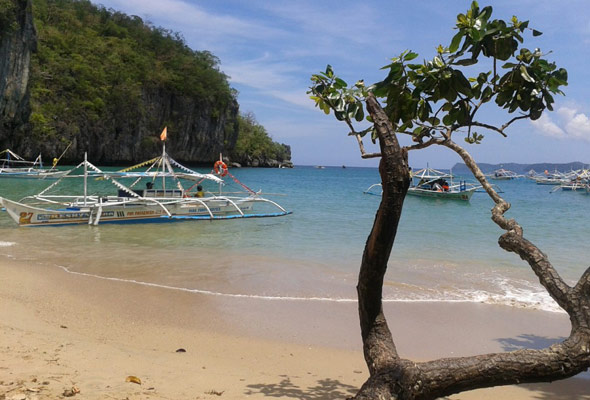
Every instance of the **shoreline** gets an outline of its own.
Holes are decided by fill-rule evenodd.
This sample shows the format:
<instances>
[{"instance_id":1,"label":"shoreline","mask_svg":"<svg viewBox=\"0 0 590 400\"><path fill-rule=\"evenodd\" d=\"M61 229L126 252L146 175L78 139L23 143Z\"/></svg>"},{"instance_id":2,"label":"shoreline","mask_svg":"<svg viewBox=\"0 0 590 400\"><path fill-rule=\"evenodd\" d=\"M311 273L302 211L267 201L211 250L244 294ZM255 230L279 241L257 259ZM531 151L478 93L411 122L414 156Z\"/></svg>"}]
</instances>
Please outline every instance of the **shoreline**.
<instances>
[{"instance_id":1,"label":"shoreline","mask_svg":"<svg viewBox=\"0 0 590 400\"><path fill-rule=\"evenodd\" d=\"M122 398L141 399L221 398L226 399L277 397L308 399L328 399L345 398L355 393L368 376L362 354L356 303L298 302L224 298L70 274L59 268L0 258L0 344L0 398L22 393L26 399L55 399L74 386L80 390L78 397L86 399ZM569 319L563 314L471 303L385 303L385 310L400 356L416 361L510 350L525 347L542 348L569 334ZM479 390L451 396L453 400L490 399L590 399L585 378L576 377L550 384L531 384ZM130 375L141 379L142 385L124 381Z\"/></svg>"}]
</instances>

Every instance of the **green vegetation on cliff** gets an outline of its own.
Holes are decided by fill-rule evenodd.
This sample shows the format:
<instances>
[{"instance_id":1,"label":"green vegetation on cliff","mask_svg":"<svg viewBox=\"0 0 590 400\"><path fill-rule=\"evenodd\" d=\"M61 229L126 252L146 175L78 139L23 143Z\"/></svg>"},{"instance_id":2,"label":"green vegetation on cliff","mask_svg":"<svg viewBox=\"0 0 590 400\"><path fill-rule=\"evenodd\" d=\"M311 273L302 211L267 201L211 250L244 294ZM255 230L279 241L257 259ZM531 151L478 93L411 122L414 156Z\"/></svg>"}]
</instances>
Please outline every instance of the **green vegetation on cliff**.
<instances>
[{"instance_id":1,"label":"green vegetation on cliff","mask_svg":"<svg viewBox=\"0 0 590 400\"><path fill-rule=\"evenodd\" d=\"M2 39L3 34L8 33L18 28L17 20L17 9L15 4L13 0L0 0L0 39Z\"/></svg>"},{"instance_id":2,"label":"green vegetation on cliff","mask_svg":"<svg viewBox=\"0 0 590 400\"><path fill-rule=\"evenodd\" d=\"M198 97L220 109L225 107L232 100L234 95L227 81L227 77L218 70L218 59L207 51L192 51L178 34L146 24L138 16L130 16L94 5L90 1L56 0L34 0L33 14L38 34L38 51L33 60L32 113L31 119L35 136L52 139L56 134L70 136L79 132L67 132L89 124L96 125L103 118L116 114L119 120L136 119L143 111L141 97L146 88L164 88L182 95Z\"/></svg>"},{"instance_id":3,"label":"green vegetation on cliff","mask_svg":"<svg viewBox=\"0 0 590 400\"><path fill-rule=\"evenodd\" d=\"M258 123L252 113L249 113L239 116L239 133L236 145L231 155L231 158L243 164L251 165L254 160L261 164L267 164L267 160L291 160L290 147L286 145L274 142L264 127Z\"/></svg>"},{"instance_id":4,"label":"green vegetation on cliff","mask_svg":"<svg viewBox=\"0 0 590 400\"><path fill-rule=\"evenodd\" d=\"M256 140L251 138L252 127L239 121L237 92L229 86L227 75L220 71L218 58L208 51L197 51L190 49L180 34L145 22L138 16L131 16L93 4L88 0L33 0L32 12L37 33L37 51L31 59L31 97L30 136L23 154L33 149L55 155L69 143L74 143L67 156L79 159L86 150L90 158L103 163L134 162L153 155L158 145L157 134L167 125L171 136L171 149L179 160L198 163L212 161L220 152L231 153L241 131L245 134L239 155L252 151L255 159L269 159L280 153L281 145L274 144L262 126L257 126ZM0 22L12 15L11 6L21 0L0 0Z\"/></svg>"}]
</instances>

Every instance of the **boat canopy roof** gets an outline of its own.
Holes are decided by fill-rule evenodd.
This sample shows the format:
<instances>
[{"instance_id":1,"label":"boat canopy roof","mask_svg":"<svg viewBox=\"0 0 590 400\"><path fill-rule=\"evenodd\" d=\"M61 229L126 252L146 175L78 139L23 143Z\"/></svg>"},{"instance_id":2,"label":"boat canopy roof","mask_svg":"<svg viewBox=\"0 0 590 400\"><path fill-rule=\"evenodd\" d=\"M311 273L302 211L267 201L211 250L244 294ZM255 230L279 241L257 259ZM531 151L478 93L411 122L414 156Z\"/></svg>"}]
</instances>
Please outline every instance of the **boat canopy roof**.
<instances>
[{"instance_id":1,"label":"boat canopy roof","mask_svg":"<svg viewBox=\"0 0 590 400\"><path fill-rule=\"evenodd\" d=\"M15 159L18 160L24 161L24 158L21 157L9 149L5 149L5 150L0 151L0 156L4 157L3 158L2 160L6 159L9 160ZM11 156L12 158L12 159L10 158Z\"/></svg>"},{"instance_id":2,"label":"boat canopy roof","mask_svg":"<svg viewBox=\"0 0 590 400\"><path fill-rule=\"evenodd\" d=\"M63 179L72 178L88 177L98 180L104 180L109 181L121 190L136 196L133 192L133 187L137 185L142 179L148 179L154 181L158 178L170 178L175 182L175 186L180 190L184 189L179 179L183 179L200 182L204 180L209 180L219 184L224 184L224 180L212 173L204 174L197 172L186 167L169 157L164 149L161 156L155 158L118 171L104 171L94 165L86 160L82 161L79 165L68 171L56 181L40 192L37 196L42 196L60 183ZM119 180L126 178L135 179L131 184L122 184ZM85 171L84 175L77 173L83 166ZM134 170L147 166L146 171L136 171ZM180 170L175 172L173 166Z\"/></svg>"},{"instance_id":3,"label":"boat canopy roof","mask_svg":"<svg viewBox=\"0 0 590 400\"><path fill-rule=\"evenodd\" d=\"M441 178L449 179L453 177L453 174L447 173L427 167L428 168L421 169L412 173L412 177L414 178L426 180L433 180Z\"/></svg>"},{"instance_id":4,"label":"boat canopy roof","mask_svg":"<svg viewBox=\"0 0 590 400\"><path fill-rule=\"evenodd\" d=\"M20 156L9 149L4 150L0 151L0 162L5 163L12 163L16 165L29 165L33 166L38 165L42 165L42 160L40 155L33 161L26 160Z\"/></svg>"}]
</instances>

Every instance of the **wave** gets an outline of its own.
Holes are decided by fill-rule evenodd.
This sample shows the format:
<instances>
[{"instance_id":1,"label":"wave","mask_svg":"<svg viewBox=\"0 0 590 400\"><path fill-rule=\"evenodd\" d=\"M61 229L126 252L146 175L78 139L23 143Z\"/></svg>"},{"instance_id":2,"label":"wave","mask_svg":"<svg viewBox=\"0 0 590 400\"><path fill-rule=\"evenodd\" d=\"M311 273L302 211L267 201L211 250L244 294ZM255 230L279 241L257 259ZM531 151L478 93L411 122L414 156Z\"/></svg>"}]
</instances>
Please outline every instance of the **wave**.
<instances>
[{"instance_id":1,"label":"wave","mask_svg":"<svg viewBox=\"0 0 590 400\"><path fill-rule=\"evenodd\" d=\"M483 291L462 291L434 297L432 293L419 293L406 297L400 297L388 296L383 299L383 303L478 303L491 304L553 312L564 312L546 293L542 293L513 288L508 290L503 294L496 294ZM135 284L144 286L212 296L271 301L331 302L336 303L357 303L357 298L347 298L315 296L292 296L227 293L203 289L180 287L137 280L103 276L89 273L74 271L67 267L59 265L59 268L68 273L97 279Z\"/></svg>"}]
</instances>

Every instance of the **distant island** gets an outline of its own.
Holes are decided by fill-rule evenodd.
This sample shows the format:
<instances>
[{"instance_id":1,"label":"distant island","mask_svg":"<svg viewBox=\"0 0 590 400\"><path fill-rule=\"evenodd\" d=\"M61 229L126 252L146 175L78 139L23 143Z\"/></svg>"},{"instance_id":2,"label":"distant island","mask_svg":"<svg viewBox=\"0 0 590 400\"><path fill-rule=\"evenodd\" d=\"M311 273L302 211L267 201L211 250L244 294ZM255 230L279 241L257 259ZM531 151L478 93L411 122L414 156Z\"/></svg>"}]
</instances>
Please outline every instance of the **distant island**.
<instances>
[{"instance_id":1,"label":"distant island","mask_svg":"<svg viewBox=\"0 0 590 400\"><path fill-rule=\"evenodd\" d=\"M577 162L563 163L537 163L531 164L509 163L494 164L482 163L478 163L478 164L483 173L490 173L498 169L504 169L512 171L518 174L527 174L532 170L538 173L546 171L554 171L567 172L573 170L587 168L589 164L576 161ZM464 163L456 163L452 168L453 173L460 175L471 174L471 172Z\"/></svg>"}]
</instances>

